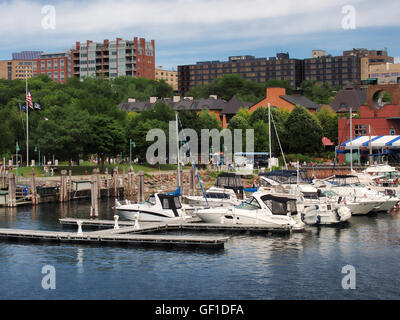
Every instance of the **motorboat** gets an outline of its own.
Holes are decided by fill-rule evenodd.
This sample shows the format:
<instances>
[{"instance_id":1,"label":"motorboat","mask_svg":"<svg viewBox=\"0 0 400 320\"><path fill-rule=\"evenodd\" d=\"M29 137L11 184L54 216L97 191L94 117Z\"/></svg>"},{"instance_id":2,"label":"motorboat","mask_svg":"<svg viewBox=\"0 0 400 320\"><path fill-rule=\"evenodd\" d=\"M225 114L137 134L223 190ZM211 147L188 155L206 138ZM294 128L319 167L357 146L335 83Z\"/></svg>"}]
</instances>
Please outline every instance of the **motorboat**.
<instances>
[{"instance_id":1,"label":"motorboat","mask_svg":"<svg viewBox=\"0 0 400 320\"><path fill-rule=\"evenodd\" d=\"M138 216L138 220L143 221L181 221L189 218L192 216L186 212L181 203L178 196L172 194L158 193L153 193L142 203L133 204L127 199L123 205L116 199L116 209L120 215L122 217L128 220L135 220Z\"/></svg>"},{"instance_id":2,"label":"motorboat","mask_svg":"<svg viewBox=\"0 0 400 320\"><path fill-rule=\"evenodd\" d=\"M360 183L358 176L354 174L350 175L338 175L330 178L326 181L325 185L327 189L331 189L340 196L347 200L357 203L358 202L370 202L370 204L375 203L375 206L368 213L374 211L387 211L394 207L399 201L397 197L392 197L378 192ZM358 213L361 214L367 214L365 213Z\"/></svg>"},{"instance_id":3,"label":"motorboat","mask_svg":"<svg viewBox=\"0 0 400 320\"><path fill-rule=\"evenodd\" d=\"M251 224L265 224L275 226L287 226L294 230L300 230L304 229L304 223L297 217L296 198L287 194L273 194L261 192L256 192L245 201L235 207L227 208L228 207L200 209L196 211L196 215L201 218L204 222L211 223Z\"/></svg>"},{"instance_id":4,"label":"motorboat","mask_svg":"<svg viewBox=\"0 0 400 320\"><path fill-rule=\"evenodd\" d=\"M344 223L350 219L352 213L350 208L345 204L323 196L320 190L311 185L306 183L298 184L278 184L275 180L262 176L261 179L262 183L268 187L263 187L264 190L280 190L296 197L296 203L297 211L301 214L301 218L304 223L311 225L330 225Z\"/></svg>"},{"instance_id":5,"label":"motorboat","mask_svg":"<svg viewBox=\"0 0 400 320\"><path fill-rule=\"evenodd\" d=\"M241 200L238 199L234 190L217 187L210 187L205 193L207 200L202 196L185 196L187 203L196 207L203 207L207 206L212 207L225 207L234 206L240 204Z\"/></svg>"}]
</instances>

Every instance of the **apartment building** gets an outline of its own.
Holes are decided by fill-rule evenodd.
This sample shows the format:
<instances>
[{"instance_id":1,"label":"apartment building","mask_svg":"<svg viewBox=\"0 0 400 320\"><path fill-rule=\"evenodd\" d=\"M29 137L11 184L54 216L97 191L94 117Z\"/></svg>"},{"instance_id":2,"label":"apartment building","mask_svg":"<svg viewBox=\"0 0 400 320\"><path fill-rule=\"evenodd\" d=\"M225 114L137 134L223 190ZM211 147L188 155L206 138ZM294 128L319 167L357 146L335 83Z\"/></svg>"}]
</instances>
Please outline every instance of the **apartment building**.
<instances>
[{"instance_id":1,"label":"apartment building","mask_svg":"<svg viewBox=\"0 0 400 320\"><path fill-rule=\"evenodd\" d=\"M304 80L314 80L320 83L327 83L333 86L339 85L341 87L351 84L358 84L361 82L360 71L360 57L351 55L336 56L326 55L326 52L322 50L314 50L312 53L312 58L308 58L304 59Z\"/></svg>"},{"instance_id":2,"label":"apartment building","mask_svg":"<svg viewBox=\"0 0 400 320\"><path fill-rule=\"evenodd\" d=\"M34 62L33 71L35 76L39 76L45 74L54 81L60 83L65 83L70 76L69 63L70 65L70 54L68 50L64 51L55 53L41 53L39 58L35 59Z\"/></svg>"},{"instance_id":3,"label":"apartment building","mask_svg":"<svg viewBox=\"0 0 400 320\"><path fill-rule=\"evenodd\" d=\"M158 80L163 80L167 82L173 89L174 91L178 91L178 72L176 71L166 70L161 66L157 66L155 70L155 79Z\"/></svg>"},{"instance_id":4,"label":"apartment building","mask_svg":"<svg viewBox=\"0 0 400 320\"><path fill-rule=\"evenodd\" d=\"M299 59L291 59L288 53L278 53L276 57L266 58L256 58L250 55L242 56L231 56L228 61L210 61L198 62L195 64L178 66L178 89L180 94L184 96L187 91L196 86L200 86L211 82L215 79L225 74L238 74L244 79L262 83L272 79L286 80L291 86L295 88L299 86L303 79L303 61Z\"/></svg>"},{"instance_id":5,"label":"apartment building","mask_svg":"<svg viewBox=\"0 0 400 320\"><path fill-rule=\"evenodd\" d=\"M0 62L0 79L6 79L10 80L21 79L31 78L34 74L33 69L34 62L27 60L4 60Z\"/></svg>"},{"instance_id":6,"label":"apartment building","mask_svg":"<svg viewBox=\"0 0 400 320\"><path fill-rule=\"evenodd\" d=\"M70 71L71 75L82 79L91 76L97 76L109 79L121 76L140 77L144 77L148 79L155 79L155 43L152 39L149 43L143 38L138 39L136 36L133 40L125 40L118 38L113 41L105 40L102 42L94 42L89 40L84 43L76 42L76 44L70 51Z\"/></svg>"}]
</instances>

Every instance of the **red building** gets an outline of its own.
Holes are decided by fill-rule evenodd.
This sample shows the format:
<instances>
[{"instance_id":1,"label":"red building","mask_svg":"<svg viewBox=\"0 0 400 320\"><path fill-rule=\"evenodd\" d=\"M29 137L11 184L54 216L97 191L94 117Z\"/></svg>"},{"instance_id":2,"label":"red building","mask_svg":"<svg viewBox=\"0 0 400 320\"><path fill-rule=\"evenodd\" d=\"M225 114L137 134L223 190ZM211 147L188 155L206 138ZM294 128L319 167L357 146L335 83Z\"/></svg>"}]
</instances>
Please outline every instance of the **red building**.
<instances>
[{"instance_id":1,"label":"red building","mask_svg":"<svg viewBox=\"0 0 400 320\"><path fill-rule=\"evenodd\" d=\"M49 76L53 80L58 83L62 83L66 82L69 76L68 63L68 56L69 56L68 52L62 52L58 53L51 53L41 54L40 58L34 59L33 72L35 76L40 76L41 74L45 74Z\"/></svg>"},{"instance_id":2,"label":"red building","mask_svg":"<svg viewBox=\"0 0 400 320\"><path fill-rule=\"evenodd\" d=\"M359 116L355 116L356 111L353 111L352 128L351 127L353 139L359 136L365 136L370 134L374 136L393 135L400 135L400 85L372 85L367 88L366 95L366 104L359 107ZM339 118L338 123L338 144L339 146L350 139L350 120L347 116L346 118ZM344 154L339 154L339 161L344 161ZM346 101L343 101L343 105L346 105ZM371 132L368 131L370 127Z\"/></svg>"}]
</instances>

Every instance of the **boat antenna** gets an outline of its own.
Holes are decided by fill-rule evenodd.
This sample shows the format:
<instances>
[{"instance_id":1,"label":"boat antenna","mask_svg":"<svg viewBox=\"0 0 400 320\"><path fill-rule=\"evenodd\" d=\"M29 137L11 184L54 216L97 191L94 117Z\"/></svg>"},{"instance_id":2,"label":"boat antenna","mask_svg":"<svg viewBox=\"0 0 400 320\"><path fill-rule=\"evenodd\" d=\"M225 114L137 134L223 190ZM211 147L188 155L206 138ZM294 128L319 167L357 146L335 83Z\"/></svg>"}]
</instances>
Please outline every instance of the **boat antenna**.
<instances>
[{"instance_id":1,"label":"boat antenna","mask_svg":"<svg viewBox=\"0 0 400 320\"><path fill-rule=\"evenodd\" d=\"M208 200L204 191L203 186L200 179L195 163L191 150L189 144L187 140L187 136L184 133L184 129L181 120L176 113L176 117L179 121L180 127L181 125L182 132L184 136L186 144L187 145L190 156L191 161L194 169L202 191L203 196L205 199L208 208L209 205Z\"/></svg>"}]
</instances>

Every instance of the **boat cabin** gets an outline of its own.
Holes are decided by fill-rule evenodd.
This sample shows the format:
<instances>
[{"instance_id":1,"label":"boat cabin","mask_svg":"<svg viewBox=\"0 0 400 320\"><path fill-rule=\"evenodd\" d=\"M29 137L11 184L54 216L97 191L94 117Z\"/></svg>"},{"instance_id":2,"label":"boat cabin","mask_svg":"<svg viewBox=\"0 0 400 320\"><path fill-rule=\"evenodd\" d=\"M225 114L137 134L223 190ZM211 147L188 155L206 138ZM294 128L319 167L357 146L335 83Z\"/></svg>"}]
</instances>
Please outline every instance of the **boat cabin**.
<instances>
[{"instance_id":1,"label":"boat cabin","mask_svg":"<svg viewBox=\"0 0 400 320\"><path fill-rule=\"evenodd\" d=\"M243 194L243 190L244 190L240 175L236 175L235 173L222 173L220 174L219 174L215 183L215 187L223 188L228 189L234 190L235 193L238 193Z\"/></svg>"}]
</instances>

